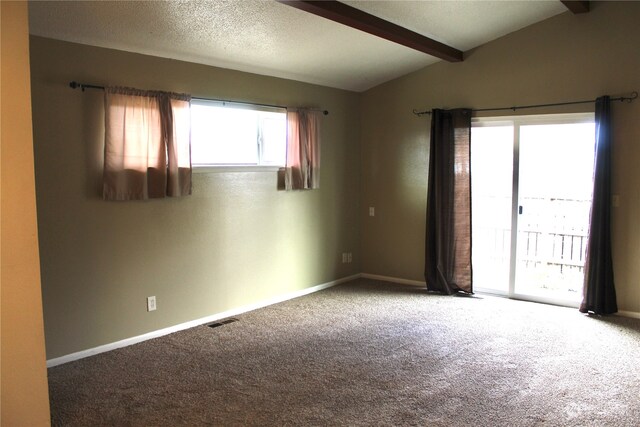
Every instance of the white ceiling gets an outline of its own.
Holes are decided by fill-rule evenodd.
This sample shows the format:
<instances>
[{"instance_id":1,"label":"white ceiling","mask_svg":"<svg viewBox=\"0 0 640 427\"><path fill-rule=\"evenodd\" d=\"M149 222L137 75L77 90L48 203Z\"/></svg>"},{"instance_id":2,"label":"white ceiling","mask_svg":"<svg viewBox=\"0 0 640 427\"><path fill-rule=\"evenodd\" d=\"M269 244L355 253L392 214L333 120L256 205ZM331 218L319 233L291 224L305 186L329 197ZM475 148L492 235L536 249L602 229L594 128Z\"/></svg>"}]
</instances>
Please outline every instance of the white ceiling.
<instances>
[{"instance_id":1,"label":"white ceiling","mask_svg":"<svg viewBox=\"0 0 640 427\"><path fill-rule=\"evenodd\" d=\"M361 91L432 64L439 59L271 0L191 0L187 1L29 1L30 31L33 35L181 60L295 80L355 91ZM397 1L343 1L354 7L464 51L471 49L506 34L566 11L560 1Z\"/></svg>"}]
</instances>

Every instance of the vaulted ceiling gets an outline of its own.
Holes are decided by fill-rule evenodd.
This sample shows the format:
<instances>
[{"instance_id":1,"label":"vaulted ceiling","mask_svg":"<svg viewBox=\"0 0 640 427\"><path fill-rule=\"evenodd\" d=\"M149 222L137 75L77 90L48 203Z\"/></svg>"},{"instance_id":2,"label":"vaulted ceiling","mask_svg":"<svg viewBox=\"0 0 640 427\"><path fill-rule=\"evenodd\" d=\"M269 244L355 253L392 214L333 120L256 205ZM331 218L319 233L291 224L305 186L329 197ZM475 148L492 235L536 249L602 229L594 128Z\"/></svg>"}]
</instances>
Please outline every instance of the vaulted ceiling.
<instances>
[{"instance_id":1,"label":"vaulted ceiling","mask_svg":"<svg viewBox=\"0 0 640 427\"><path fill-rule=\"evenodd\" d=\"M437 57L370 34L274 0L220 0L210 1L193 0L183 1L30 1L30 31L33 35L181 60L301 81L355 91L361 91L442 60ZM462 52L568 10L560 1L483 1L342 1L347 5Z\"/></svg>"}]
</instances>

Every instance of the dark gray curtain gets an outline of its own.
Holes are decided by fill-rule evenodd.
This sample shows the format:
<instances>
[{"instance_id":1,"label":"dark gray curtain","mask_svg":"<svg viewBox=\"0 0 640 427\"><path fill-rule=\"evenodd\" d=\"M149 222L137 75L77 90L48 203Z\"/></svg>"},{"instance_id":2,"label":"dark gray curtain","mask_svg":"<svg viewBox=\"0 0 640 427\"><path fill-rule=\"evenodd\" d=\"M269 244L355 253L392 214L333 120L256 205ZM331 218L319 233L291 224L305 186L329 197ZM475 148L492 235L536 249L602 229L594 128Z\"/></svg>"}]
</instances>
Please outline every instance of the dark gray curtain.
<instances>
[{"instance_id":1,"label":"dark gray curtain","mask_svg":"<svg viewBox=\"0 0 640 427\"><path fill-rule=\"evenodd\" d=\"M610 207L611 199L611 127L610 100L608 96L597 98L595 111L596 137L596 144L594 174L594 187L590 221L590 228L585 267L584 297L579 310L584 313L591 312L598 314L609 314L617 312L616 294L614 284L611 245Z\"/></svg>"},{"instance_id":2,"label":"dark gray curtain","mask_svg":"<svg viewBox=\"0 0 640 427\"><path fill-rule=\"evenodd\" d=\"M472 293L471 238L471 197L470 156L471 110L466 109L446 110L437 109L432 111L428 182L425 275L428 290L449 294L460 292Z\"/></svg>"}]
</instances>

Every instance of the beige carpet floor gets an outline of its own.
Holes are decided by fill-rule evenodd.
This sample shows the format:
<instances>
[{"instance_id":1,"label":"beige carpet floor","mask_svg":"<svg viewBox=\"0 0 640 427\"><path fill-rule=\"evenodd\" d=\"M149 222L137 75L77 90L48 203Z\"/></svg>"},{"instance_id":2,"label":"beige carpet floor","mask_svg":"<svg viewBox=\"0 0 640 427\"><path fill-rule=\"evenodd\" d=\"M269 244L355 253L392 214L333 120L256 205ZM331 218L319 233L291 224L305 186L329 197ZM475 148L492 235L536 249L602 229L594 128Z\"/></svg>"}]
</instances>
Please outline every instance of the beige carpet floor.
<instances>
[{"instance_id":1,"label":"beige carpet floor","mask_svg":"<svg viewBox=\"0 0 640 427\"><path fill-rule=\"evenodd\" d=\"M49 369L52 422L55 426L616 426L640 426L640 320L618 317L595 318L579 314L578 310L484 296L464 297L434 295L416 287L362 279L236 317L240 320L215 328L202 326Z\"/></svg>"}]
</instances>

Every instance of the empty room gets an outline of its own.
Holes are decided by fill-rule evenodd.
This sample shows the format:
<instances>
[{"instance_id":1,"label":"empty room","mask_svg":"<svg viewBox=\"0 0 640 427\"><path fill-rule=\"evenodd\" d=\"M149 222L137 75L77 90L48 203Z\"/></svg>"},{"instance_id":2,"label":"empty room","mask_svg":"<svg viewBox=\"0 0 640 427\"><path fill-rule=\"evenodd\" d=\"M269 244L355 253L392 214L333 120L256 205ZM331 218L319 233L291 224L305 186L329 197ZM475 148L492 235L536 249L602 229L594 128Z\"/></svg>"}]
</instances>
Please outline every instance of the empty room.
<instances>
[{"instance_id":1,"label":"empty room","mask_svg":"<svg viewBox=\"0 0 640 427\"><path fill-rule=\"evenodd\" d=\"M560 1L184 1L2 1L2 172L1 426L276 426L283 425L568 426L640 426L640 99L640 2Z\"/></svg>"}]
</instances>

